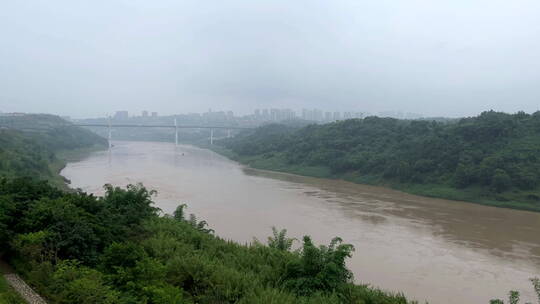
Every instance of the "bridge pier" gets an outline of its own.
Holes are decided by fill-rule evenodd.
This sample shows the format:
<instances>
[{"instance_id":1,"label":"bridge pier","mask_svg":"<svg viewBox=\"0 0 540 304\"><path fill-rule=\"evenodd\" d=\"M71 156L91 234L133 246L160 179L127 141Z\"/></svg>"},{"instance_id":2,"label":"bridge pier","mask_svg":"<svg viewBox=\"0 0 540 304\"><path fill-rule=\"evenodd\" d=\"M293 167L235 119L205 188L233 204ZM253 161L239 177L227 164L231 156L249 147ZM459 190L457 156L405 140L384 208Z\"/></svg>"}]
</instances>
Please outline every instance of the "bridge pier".
<instances>
[{"instance_id":1,"label":"bridge pier","mask_svg":"<svg viewBox=\"0 0 540 304\"><path fill-rule=\"evenodd\" d=\"M111 123L111 119L109 115L108 126L108 139L109 149L111 149L112 145L112 134Z\"/></svg>"},{"instance_id":2,"label":"bridge pier","mask_svg":"<svg viewBox=\"0 0 540 304\"><path fill-rule=\"evenodd\" d=\"M213 141L214 129L211 129L210 140L210 145L213 145Z\"/></svg>"},{"instance_id":3,"label":"bridge pier","mask_svg":"<svg viewBox=\"0 0 540 304\"><path fill-rule=\"evenodd\" d=\"M177 120L178 119L174 118L175 134L175 146L178 146L178 129Z\"/></svg>"}]
</instances>

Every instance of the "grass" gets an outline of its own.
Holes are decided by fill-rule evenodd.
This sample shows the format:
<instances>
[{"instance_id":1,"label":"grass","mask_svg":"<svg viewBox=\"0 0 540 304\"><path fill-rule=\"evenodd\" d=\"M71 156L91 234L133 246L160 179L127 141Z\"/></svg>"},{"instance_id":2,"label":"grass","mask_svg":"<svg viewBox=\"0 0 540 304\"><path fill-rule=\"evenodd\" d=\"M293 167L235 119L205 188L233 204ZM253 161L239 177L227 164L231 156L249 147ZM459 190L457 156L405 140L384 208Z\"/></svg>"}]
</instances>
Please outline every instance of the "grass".
<instances>
[{"instance_id":1,"label":"grass","mask_svg":"<svg viewBox=\"0 0 540 304\"><path fill-rule=\"evenodd\" d=\"M230 150L223 147L217 145L201 144L199 144L195 145L200 148L207 149L217 153L226 157L230 159L236 160L236 154Z\"/></svg>"},{"instance_id":2,"label":"grass","mask_svg":"<svg viewBox=\"0 0 540 304\"><path fill-rule=\"evenodd\" d=\"M333 178L333 176L328 168L320 166L307 166L291 165L286 163L284 159L281 156L277 155L272 157L255 156L251 157L237 157L235 160L250 166L254 168L266 170L270 170L302 175L323 178Z\"/></svg>"},{"instance_id":3,"label":"grass","mask_svg":"<svg viewBox=\"0 0 540 304\"><path fill-rule=\"evenodd\" d=\"M430 184L399 184L392 187L394 188L408 193L431 197L462 201L490 206L531 211L540 212L540 205L530 202L521 201L520 198L527 192L518 194L511 191L500 193L486 193L477 188L456 189L446 185Z\"/></svg>"},{"instance_id":4,"label":"grass","mask_svg":"<svg viewBox=\"0 0 540 304\"><path fill-rule=\"evenodd\" d=\"M0 304L24 304L26 303L18 294L13 288L11 288L3 276L4 275L0 275Z\"/></svg>"},{"instance_id":5,"label":"grass","mask_svg":"<svg viewBox=\"0 0 540 304\"><path fill-rule=\"evenodd\" d=\"M382 179L378 176L368 175L361 175L357 173L333 174L329 168L324 167L293 165L288 164L279 154L275 154L269 157L265 157L260 155L247 157L243 156L239 156L230 150L223 147L212 146L208 149L253 168L294 174L319 178L340 179L355 183L381 186L390 188L408 193L422 196L474 203L489 206L522 210L540 212L540 203L522 200L523 197L529 195L535 195L535 191L509 191L501 193L490 192L488 193L478 188L457 189L445 184L415 184L391 182Z\"/></svg>"}]
</instances>

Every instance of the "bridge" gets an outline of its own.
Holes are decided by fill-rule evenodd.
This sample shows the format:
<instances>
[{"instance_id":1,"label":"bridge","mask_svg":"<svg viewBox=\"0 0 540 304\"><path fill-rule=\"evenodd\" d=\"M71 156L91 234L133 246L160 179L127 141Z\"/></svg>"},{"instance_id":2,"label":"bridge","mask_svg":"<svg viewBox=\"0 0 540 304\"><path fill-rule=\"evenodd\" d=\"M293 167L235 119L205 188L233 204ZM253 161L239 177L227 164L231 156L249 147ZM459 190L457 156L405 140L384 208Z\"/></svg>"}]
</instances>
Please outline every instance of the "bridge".
<instances>
[{"instance_id":1,"label":"bridge","mask_svg":"<svg viewBox=\"0 0 540 304\"><path fill-rule=\"evenodd\" d=\"M41 126L28 125L25 123L16 122L12 117L27 116L24 114L17 115L0 115L0 129L16 129L24 131L34 131L36 132L51 131L58 127L87 127L108 128L108 136L109 146L111 146L112 130L114 128L167 128L175 130L175 144L178 145L178 133L179 129L210 129L210 144L213 145L214 137L214 130L219 129L227 130L227 138L231 137L231 130L240 130L253 129L256 127L227 126L211 125L179 125L174 118L174 124L169 125L167 124L138 124L122 123L112 124L110 117L108 123L73 123L57 124Z\"/></svg>"},{"instance_id":2,"label":"bridge","mask_svg":"<svg viewBox=\"0 0 540 304\"><path fill-rule=\"evenodd\" d=\"M68 126L91 127L99 127L108 128L108 136L109 146L111 146L112 132L112 128L170 128L175 130L175 145L178 145L178 129L210 129L210 144L213 145L214 137L214 129L227 129L227 138L231 137L231 130L253 129L253 127L226 126L219 126L197 125L178 125L176 119L174 121L174 125L160 125L138 124L111 124L110 119L108 124L90 123L75 123Z\"/></svg>"}]
</instances>

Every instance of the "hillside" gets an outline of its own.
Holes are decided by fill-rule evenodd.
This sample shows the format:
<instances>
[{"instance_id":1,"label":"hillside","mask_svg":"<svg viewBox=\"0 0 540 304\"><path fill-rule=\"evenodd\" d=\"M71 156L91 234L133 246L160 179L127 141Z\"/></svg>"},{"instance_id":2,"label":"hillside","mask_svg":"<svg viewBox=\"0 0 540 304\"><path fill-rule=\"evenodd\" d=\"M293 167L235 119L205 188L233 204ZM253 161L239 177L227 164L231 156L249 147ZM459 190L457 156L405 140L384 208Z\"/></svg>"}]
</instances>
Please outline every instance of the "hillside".
<instances>
[{"instance_id":1,"label":"hillside","mask_svg":"<svg viewBox=\"0 0 540 304\"><path fill-rule=\"evenodd\" d=\"M107 144L106 140L87 130L78 127L70 126L70 123L56 116L48 115L25 115L0 119L0 176L14 177L23 176L29 176L39 179L45 179L50 180L57 185L62 185L63 181L58 175L59 170L64 166L64 155L67 150L71 153L88 149L106 148Z\"/></svg>"},{"instance_id":2,"label":"hillside","mask_svg":"<svg viewBox=\"0 0 540 304\"><path fill-rule=\"evenodd\" d=\"M414 121L372 117L342 121L323 125L313 125L303 128L294 128L278 125L266 126L234 138L218 142L230 156L253 167L321 177L340 178L356 182L389 186L416 194L474 202L503 207L540 211L540 111L531 115L520 112L514 115L489 111L476 117L466 118L454 122Z\"/></svg>"}]
</instances>

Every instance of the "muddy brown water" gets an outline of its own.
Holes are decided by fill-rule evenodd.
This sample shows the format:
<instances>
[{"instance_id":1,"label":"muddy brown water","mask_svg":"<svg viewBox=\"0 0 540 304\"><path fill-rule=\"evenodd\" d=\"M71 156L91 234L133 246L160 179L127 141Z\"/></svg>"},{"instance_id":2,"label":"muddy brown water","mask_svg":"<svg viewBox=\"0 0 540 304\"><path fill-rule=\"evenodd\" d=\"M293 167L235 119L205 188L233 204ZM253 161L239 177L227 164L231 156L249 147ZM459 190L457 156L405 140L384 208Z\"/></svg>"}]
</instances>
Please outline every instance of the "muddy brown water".
<instances>
[{"instance_id":1,"label":"muddy brown water","mask_svg":"<svg viewBox=\"0 0 540 304\"><path fill-rule=\"evenodd\" d=\"M292 237L300 238L304 235L311 235L316 242L327 243L337 235L357 249L347 265L354 273L356 283L367 283L387 290L404 292L408 297L432 303L488 303L491 298L505 297L510 289L521 290L523 300L534 301L534 296L527 278L540 275L540 213L497 208L467 203L415 196L379 187L360 185L342 181L314 178L250 169L210 151L189 146L176 146L166 143L132 142L116 142L111 151L95 152L84 160L68 164L61 174L71 180L73 187L97 194L103 194L103 184L123 185L142 182L148 188L157 190L156 205L167 213L171 213L179 203L188 203L188 211L207 221L219 236L245 243L256 238L264 242L271 233L271 227L286 228Z\"/></svg>"}]
</instances>

